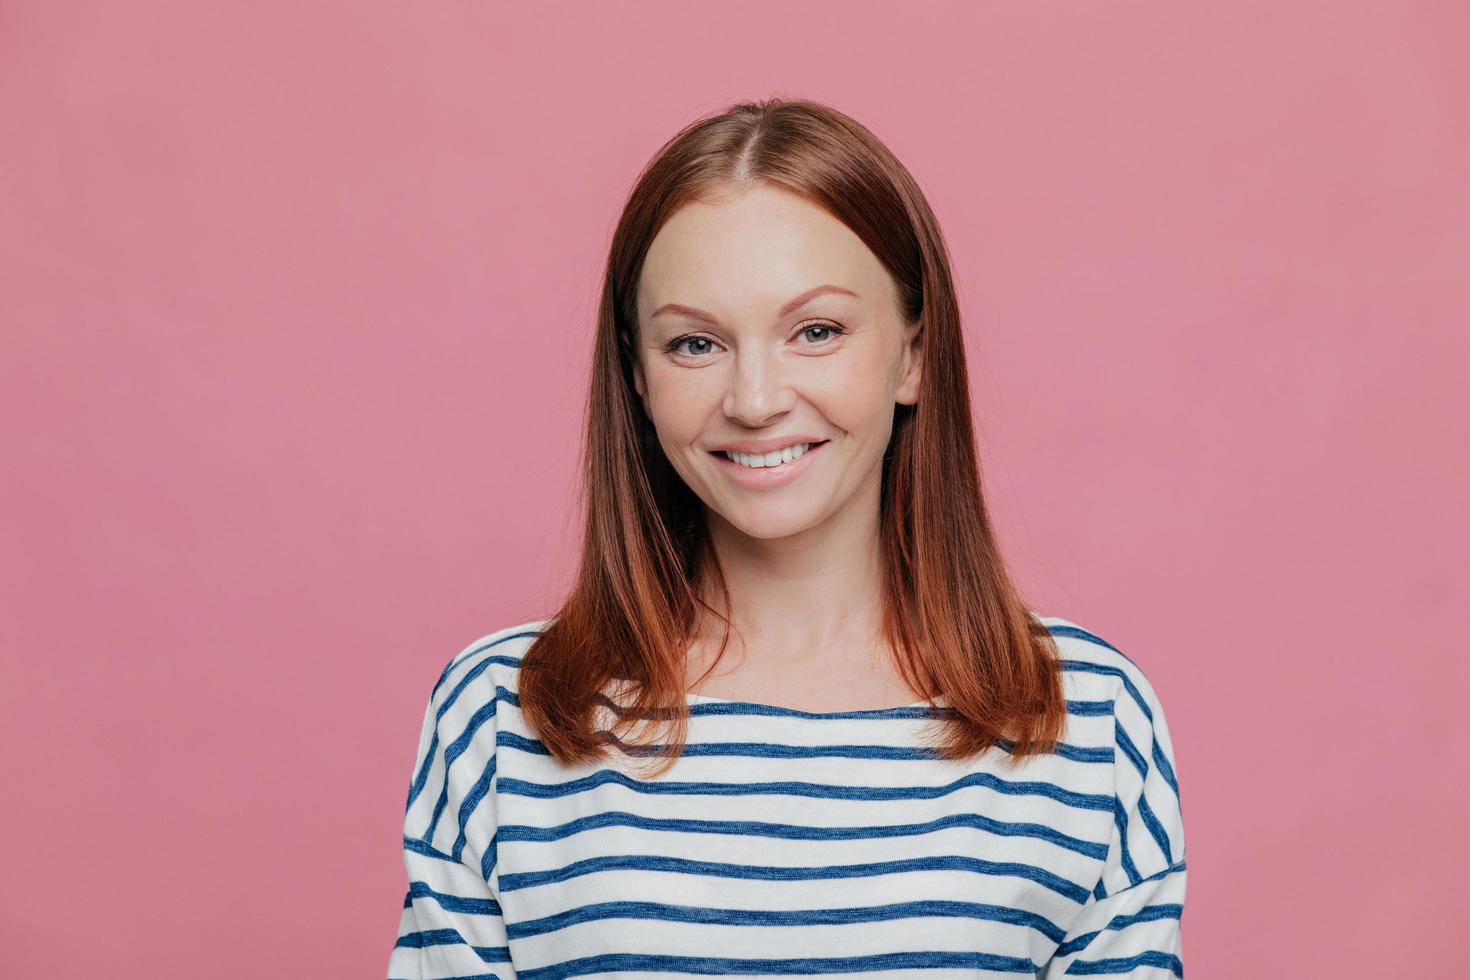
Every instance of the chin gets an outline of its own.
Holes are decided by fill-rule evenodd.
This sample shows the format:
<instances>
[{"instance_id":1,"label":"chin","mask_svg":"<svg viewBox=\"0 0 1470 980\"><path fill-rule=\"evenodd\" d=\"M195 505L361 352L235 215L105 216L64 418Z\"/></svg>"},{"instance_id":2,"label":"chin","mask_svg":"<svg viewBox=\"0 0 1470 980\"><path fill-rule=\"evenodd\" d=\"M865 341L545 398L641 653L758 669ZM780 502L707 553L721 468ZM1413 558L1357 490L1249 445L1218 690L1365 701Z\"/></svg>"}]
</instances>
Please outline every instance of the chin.
<instances>
[{"instance_id":1,"label":"chin","mask_svg":"<svg viewBox=\"0 0 1470 980\"><path fill-rule=\"evenodd\" d=\"M792 537L817 527L821 522L821 516L814 513L791 513L791 508L787 508L787 512L767 515L749 511L720 515L721 521L735 531L755 540L774 541Z\"/></svg>"}]
</instances>

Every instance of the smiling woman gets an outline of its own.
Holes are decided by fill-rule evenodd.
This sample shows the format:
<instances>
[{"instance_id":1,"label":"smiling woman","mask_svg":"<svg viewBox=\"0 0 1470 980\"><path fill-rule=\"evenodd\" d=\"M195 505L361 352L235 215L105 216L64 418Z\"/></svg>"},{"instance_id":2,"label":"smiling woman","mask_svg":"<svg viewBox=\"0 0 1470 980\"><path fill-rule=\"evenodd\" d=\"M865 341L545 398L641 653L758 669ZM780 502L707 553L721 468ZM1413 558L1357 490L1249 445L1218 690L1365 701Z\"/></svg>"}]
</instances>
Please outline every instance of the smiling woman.
<instances>
[{"instance_id":1,"label":"smiling woman","mask_svg":"<svg viewBox=\"0 0 1470 980\"><path fill-rule=\"evenodd\" d=\"M861 531L847 515L878 513L881 457L893 438L896 407L915 404L921 377L920 318L907 316L894 277L861 238L809 196L763 180L715 185L670 214L648 246L635 290L637 347L629 364L632 382L669 466L716 518L707 522L711 551L729 576L740 574L724 556L741 552L740 539L760 539L770 555L795 549L851 554ZM805 590L857 597L876 564L841 573L833 562L830 575L804 576ZM764 664L746 667L740 683L749 684L758 670L790 680L794 671L821 673L836 665L816 659L802 666L786 655L768 655ZM834 637L806 611L799 618L811 641L875 642L867 637ZM877 609L839 609L828 601L832 623L875 617ZM755 621L748 603L746 636L756 624L790 638L792 625ZM766 459L764 454L821 443L822 450ZM760 455L757 470L748 456L733 462L711 449Z\"/></svg>"},{"instance_id":2,"label":"smiling woman","mask_svg":"<svg viewBox=\"0 0 1470 980\"><path fill-rule=\"evenodd\" d=\"M957 304L939 227L912 177L876 138L852 118L810 101L740 104L680 132L646 168L622 212L606 268L585 435L585 545L575 586L555 615L483 635L448 661L429 697L407 801L403 855L410 880L389 977L508 977L917 974L950 970L949 976L1181 975L1185 850L1178 781L1164 708L1139 664L1081 625L1031 611L1006 572L981 493ZM738 663L715 674L733 637Z\"/></svg>"}]
</instances>

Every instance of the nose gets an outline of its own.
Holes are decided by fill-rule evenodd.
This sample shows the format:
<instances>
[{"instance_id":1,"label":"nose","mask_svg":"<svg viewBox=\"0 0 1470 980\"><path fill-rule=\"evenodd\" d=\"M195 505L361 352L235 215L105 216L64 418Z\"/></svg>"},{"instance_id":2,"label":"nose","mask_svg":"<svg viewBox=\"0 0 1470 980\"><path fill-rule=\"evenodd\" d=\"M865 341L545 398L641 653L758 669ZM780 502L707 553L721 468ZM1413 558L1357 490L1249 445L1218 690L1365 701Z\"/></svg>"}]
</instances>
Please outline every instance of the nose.
<instances>
[{"instance_id":1,"label":"nose","mask_svg":"<svg viewBox=\"0 0 1470 980\"><path fill-rule=\"evenodd\" d=\"M780 357L772 352L755 347L745 347L731 361L729 384L723 407L726 417L752 427L759 427L790 410L795 401L795 393Z\"/></svg>"}]
</instances>

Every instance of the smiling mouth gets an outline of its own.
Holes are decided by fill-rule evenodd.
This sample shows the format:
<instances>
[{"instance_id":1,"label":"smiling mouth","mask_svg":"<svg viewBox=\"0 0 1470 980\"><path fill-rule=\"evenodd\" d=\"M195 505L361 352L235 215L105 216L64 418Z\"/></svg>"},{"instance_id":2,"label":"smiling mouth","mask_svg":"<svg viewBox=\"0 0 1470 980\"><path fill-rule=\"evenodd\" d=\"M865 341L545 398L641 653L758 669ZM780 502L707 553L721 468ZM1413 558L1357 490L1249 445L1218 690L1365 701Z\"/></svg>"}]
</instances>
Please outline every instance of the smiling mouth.
<instances>
[{"instance_id":1,"label":"smiling mouth","mask_svg":"<svg viewBox=\"0 0 1470 980\"><path fill-rule=\"evenodd\" d=\"M752 462L767 458L768 454L735 454L722 450L711 451L713 455L725 461L752 471L777 470L798 461L807 454L826 444L829 440L822 440L804 444L805 448L788 459L783 457L774 463Z\"/></svg>"}]
</instances>

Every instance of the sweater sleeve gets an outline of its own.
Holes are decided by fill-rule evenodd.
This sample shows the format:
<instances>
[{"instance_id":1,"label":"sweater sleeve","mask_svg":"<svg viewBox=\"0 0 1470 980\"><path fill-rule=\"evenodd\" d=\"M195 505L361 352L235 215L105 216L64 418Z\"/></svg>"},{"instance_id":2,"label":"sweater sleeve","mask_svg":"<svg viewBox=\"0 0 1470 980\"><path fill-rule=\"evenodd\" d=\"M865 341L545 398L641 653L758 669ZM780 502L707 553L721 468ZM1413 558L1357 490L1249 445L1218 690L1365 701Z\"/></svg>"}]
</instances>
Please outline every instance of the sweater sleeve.
<instances>
[{"instance_id":1,"label":"sweater sleeve","mask_svg":"<svg viewBox=\"0 0 1470 980\"><path fill-rule=\"evenodd\" d=\"M1186 887L1185 846L1181 805L1172 744L1162 706L1146 677L1131 663L1121 671L1122 683L1115 701L1114 823L1102 871L1089 899L1069 927L1061 944L1036 976L1049 980L1076 975L1100 975L1148 978L1183 977L1181 924Z\"/></svg>"},{"instance_id":2,"label":"sweater sleeve","mask_svg":"<svg viewBox=\"0 0 1470 980\"><path fill-rule=\"evenodd\" d=\"M494 697L486 704L474 704L476 686L449 682L453 660L428 700L407 797L402 843L407 886L397 937L387 968L388 980L426 980L459 977L512 980L517 976L508 951L506 930L495 884L495 818L492 782L496 771Z\"/></svg>"}]
</instances>

